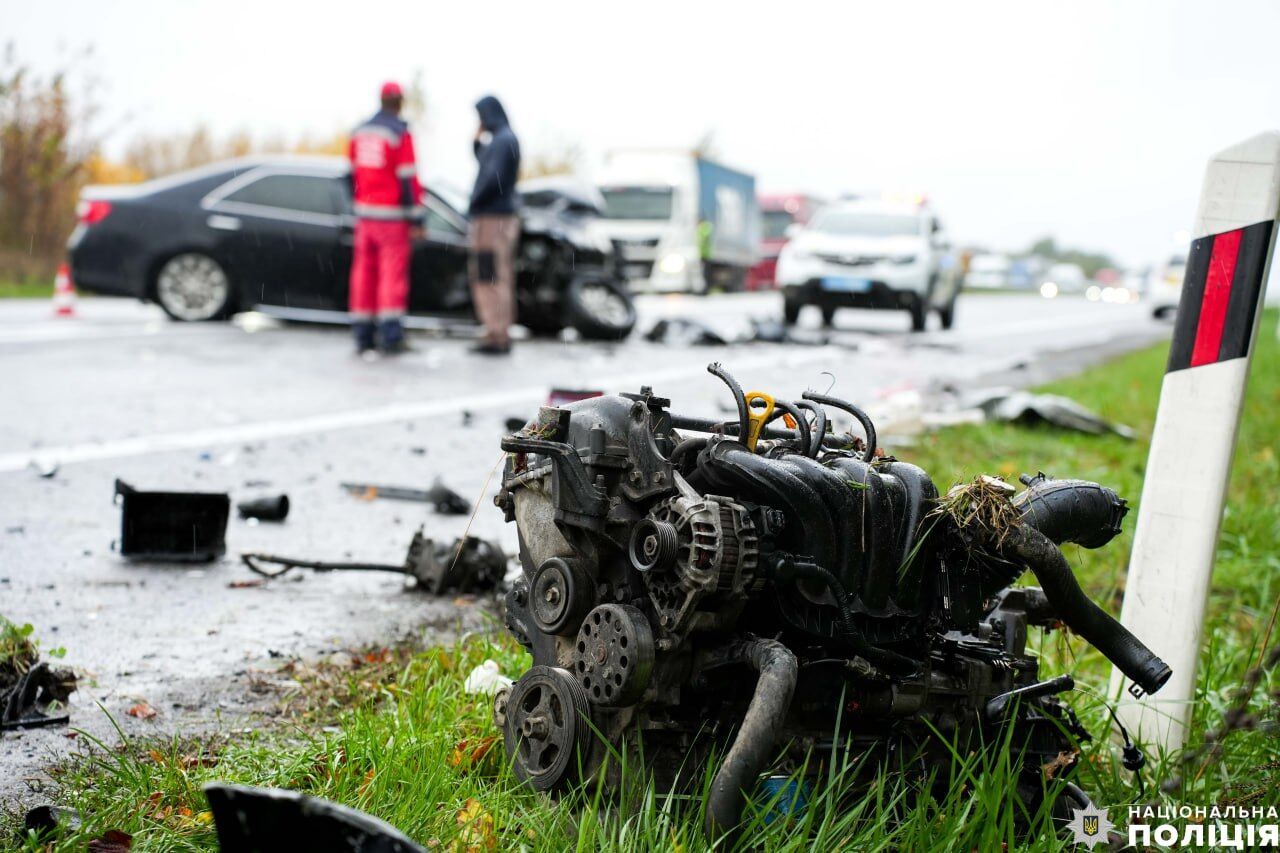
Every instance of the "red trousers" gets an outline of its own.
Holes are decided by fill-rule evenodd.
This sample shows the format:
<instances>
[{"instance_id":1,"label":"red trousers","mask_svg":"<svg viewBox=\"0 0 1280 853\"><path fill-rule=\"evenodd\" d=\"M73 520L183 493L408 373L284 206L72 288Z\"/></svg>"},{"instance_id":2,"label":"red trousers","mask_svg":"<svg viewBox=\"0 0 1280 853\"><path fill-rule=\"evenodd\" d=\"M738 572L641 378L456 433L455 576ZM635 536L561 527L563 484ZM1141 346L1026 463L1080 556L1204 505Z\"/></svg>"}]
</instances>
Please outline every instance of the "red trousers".
<instances>
[{"instance_id":1,"label":"red trousers","mask_svg":"<svg viewBox=\"0 0 1280 853\"><path fill-rule=\"evenodd\" d=\"M349 309L353 320L366 321L399 318L406 312L409 286L408 277L411 251L410 224L406 221L389 221L358 219L355 227L354 244L349 291Z\"/></svg>"}]
</instances>

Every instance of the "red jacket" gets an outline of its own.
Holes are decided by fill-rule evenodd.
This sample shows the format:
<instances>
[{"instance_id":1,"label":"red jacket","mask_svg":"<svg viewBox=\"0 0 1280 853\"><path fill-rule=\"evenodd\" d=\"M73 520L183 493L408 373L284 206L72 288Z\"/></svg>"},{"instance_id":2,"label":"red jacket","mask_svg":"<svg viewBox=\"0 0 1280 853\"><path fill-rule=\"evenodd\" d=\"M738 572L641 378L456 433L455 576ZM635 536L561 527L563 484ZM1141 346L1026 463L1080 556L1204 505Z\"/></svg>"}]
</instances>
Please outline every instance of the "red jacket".
<instances>
[{"instance_id":1,"label":"red jacket","mask_svg":"<svg viewBox=\"0 0 1280 853\"><path fill-rule=\"evenodd\" d=\"M379 112L352 132L348 155L351 163L354 198L354 213L359 218L383 220L421 220L424 213L422 188L418 180L412 137L405 122L390 113Z\"/></svg>"}]
</instances>

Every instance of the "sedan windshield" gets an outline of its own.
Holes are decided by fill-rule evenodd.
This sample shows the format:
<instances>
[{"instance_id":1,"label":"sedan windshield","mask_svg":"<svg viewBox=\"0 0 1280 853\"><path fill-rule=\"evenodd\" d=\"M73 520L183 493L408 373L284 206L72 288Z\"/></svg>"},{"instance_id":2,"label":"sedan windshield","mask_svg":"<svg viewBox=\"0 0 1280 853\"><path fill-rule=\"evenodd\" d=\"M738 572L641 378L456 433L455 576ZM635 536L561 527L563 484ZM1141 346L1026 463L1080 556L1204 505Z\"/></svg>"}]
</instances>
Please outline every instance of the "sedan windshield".
<instances>
[{"instance_id":1,"label":"sedan windshield","mask_svg":"<svg viewBox=\"0 0 1280 853\"><path fill-rule=\"evenodd\" d=\"M837 235L882 237L887 236L913 236L921 234L921 225L919 217L911 215L832 210L820 213L810 225L810 229L818 232Z\"/></svg>"},{"instance_id":2,"label":"sedan windshield","mask_svg":"<svg viewBox=\"0 0 1280 853\"><path fill-rule=\"evenodd\" d=\"M671 218L673 203L673 190L668 187L602 187L601 191L606 202L606 218L624 220L667 220Z\"/></svg>"}]
</instances>

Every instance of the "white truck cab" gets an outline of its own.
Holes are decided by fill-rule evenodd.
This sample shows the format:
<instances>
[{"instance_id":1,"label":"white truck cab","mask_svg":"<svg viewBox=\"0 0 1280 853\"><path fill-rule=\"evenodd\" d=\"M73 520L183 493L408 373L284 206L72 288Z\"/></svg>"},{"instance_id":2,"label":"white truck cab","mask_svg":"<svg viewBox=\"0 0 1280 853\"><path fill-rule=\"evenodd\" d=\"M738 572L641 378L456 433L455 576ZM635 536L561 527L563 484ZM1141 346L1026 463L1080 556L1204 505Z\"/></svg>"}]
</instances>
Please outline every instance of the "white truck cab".
<instances>
[{"instance_id":1,"label":"white truck cab","mask_svg":"<svg viewBox=\"0 0 1280 853\"><path fill-rule=\"evenodd\" d=\"M759 236L759 214L753 177L720 165L687 151L637 150L611 152L596 180L605 202L605 216L595 227L616 246L623 275L634 290L704 292L713 287L731 290L744 288L747 270L755 263Z\"/></svg>"},{"instance_id":2,"label":"white truck cab","mask_svg":"<svg viewBox=\"0 0 1280 853\"><path fill-rule=\"evenodd\" d=\"M822 208L806 226L797 230L779 255L776 278L784 297L784 320L793 324L806 304L820 307L825 324L830 324L838 307L905 310L911 315L912 331L924 331L929 309L938 312L944 329L951 328L961 275L936 213L923 200L871 199L859 198L832 203Z\"/></svg>"}]
</instances>

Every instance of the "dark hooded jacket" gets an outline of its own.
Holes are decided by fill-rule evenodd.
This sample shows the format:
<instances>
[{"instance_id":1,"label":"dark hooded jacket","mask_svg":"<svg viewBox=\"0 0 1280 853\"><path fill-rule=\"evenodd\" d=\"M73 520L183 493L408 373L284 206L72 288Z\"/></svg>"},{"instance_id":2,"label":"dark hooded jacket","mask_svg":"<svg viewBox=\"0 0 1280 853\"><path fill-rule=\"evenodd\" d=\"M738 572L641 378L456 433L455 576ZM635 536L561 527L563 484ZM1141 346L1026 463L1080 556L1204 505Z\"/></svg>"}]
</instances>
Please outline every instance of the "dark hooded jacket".
<instances>
[{"instance_id":1,"label":"dark hooded jacket","mask_svg":"<svg viewBox=\"0 0 1280 853\"><path fill-rule=\"evenodd\" d=\"M519 144L500 102L494 96L485 96L476 105L482 127L492 135L488 144L482 144L477 139L474 149L478 162L478 172L470 200L470 215L491 215L514 214L518 211L519 201L516 186L520 163Z\"/></svg>"}]
</instances>

